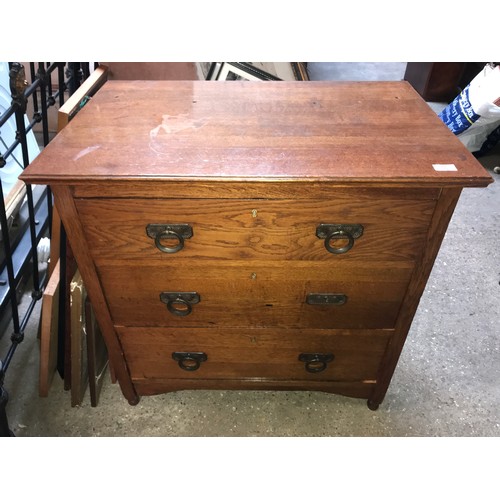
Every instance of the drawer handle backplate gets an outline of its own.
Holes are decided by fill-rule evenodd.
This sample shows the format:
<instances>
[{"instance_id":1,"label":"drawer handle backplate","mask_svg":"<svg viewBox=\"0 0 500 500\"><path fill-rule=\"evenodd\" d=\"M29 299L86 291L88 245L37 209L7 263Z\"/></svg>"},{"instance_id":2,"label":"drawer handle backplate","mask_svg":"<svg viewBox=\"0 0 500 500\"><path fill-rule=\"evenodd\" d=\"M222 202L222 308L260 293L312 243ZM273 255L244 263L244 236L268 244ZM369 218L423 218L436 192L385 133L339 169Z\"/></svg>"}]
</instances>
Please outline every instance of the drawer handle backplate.
<instances>
[{"instance_id":1,"label":"drawer handle backplate","mask_svg":"<svg viewBox=\"0 0 500 500\"><path fill-rule=\"evenodd\" d=\"M156 247L161 251L165 253L178 253L184 246L184 240L193 237L193 232L192 227L188 224L149 224L146 228L147 237L154 239ZM167 246L162 244L162 240L177 240L176 244L172 246Z\"/></svg>"},{"instance_id":2,"label":"drawer handle backplate","mask_svg":"<svg viewBox=\"0 0 500 500\"><path fill-rule=\"evenodd\" d=\"M207 361L208 358L205 352L172 352L172 358L177 361L180 368L187 371L194 371L200 368L201 362Z\"/></svg>"},{"instance_id":3,"label":"drawer handle backplate","mask_svg":"<svg viewBox=\"0 0 500 500\"><path fill-rule=\"evenodd\" d=\"M344 305L347 301L347 296L343 294L325 293L311 293L306 296L306 303L310 305L328 305L339 306Z\"/></svg>"},{"instance_id":4,"label":"drawer handle backplate","mask_svg":"<svg viewBox=\"0 0 500 500\"><path fill-rule=\"evenodd\" d=\"M334 254L342 254L347 252L354 246L354 240L363 235L364 227L360 224L318 224L316 231L316 236L321 239L325 239L324 245L327 251ZM347 240L347 243L341 247L337 247L330 244L334 240Z\"/></svg>"},{"instance_id":5,"label":"drawer handle backplate","mask_svg":"<svg viewBox=\"0 0 500 500\"><path fill-rule=\"evenodd\" d=\"M160 295L161 302L165 303L169 312L177 316L186 316L192 313L192 305L199 303L201 299L199 294L196 292L162 292Z\"/></svg>"},{"instance_id":6,"label":"drawer handle backplate","mask_svg":"<svg viewBox=\"0 0 500 500\"><path fill-rule=\"evenodd\" d=\"M305 363L305 368L307 372L312 373L318 373L324 371L327 367L328 363L332 362L334 359L334 355L331 353L301 353L298 358L298 360Z\"/></svg>"}]
</instances>

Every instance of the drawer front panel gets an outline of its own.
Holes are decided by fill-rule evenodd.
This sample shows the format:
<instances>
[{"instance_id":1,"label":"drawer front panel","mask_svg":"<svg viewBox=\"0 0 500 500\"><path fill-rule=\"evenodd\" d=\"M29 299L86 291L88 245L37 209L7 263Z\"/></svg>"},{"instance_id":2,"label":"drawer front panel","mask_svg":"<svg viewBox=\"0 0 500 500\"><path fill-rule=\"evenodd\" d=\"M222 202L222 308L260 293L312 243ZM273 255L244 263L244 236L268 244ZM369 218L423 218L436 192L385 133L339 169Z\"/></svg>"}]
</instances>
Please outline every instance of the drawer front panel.
<instances>
[{"instance_id":1,"label":"drawer front panel","mask_svg":"<svg viewBox=\"0 0 500 500\"><path fill-rule=\"evenodd\" d=\"M190 329L176 330L153 328L117 328L133 380L177 378L210 379L262 378L300 380L335 380L354 381L375 380L385 348L392 332L387 330L361 331L340 331L332 332L313 330L299 330L289 331L249 329L223 329L215 331L210 329ZM203 353L206 357L194 371L184 370L173 357L173 353ZM306 363L298 359L301 354L317 354L330 355L333 359L320 371L311 372L306 369ZM324 367L311 364L308 368L319 369Z\"/></svg>"},{"instance_id":2,"label":"drawer front panel","mask_svg":"<svg viewBox=\"0 0 500 500\"><path fill-rule=\"evenodd\" d=\"M435 200L423 199L376 199L376 192L373 199L357 199L355 195L323 200L230 200L196 199L192 200L164 199L76 199L76 205L81 217L92 254L98 263L118 259L127 261L141 259L164 261L192 259L241 260L307 260L311 261L372 260L395 261L414 260L423 246ZM355 240L353 248L343 254L333 254L325 249L325 240L315 235L320 224L363 225L363 235ZM159 250L153 237L148 236L146 229L151 224L175 225L188 224L192 230L192 236L185 240L182 250L175 253L166 253ZM336 242L342 247L346 243Z\"/></svg>"},{"instance_id":3,"label":"drawer front panel","mask_svg":"<svg viewBox=\"0 0 500 500\"><path fill-rule=\"evenodd\" d=\"M329 266L295 266L291 263L283 269L269 266L196 267L184 269L167 266L137 266L128 268L120 266L101 266L98 270L114 323L126 326L217 327L221 326L244 327L331 328L393 328L410 276L411 268L406 266L389 268L360 266L341 271ZM181 305L187 296L189 312L183 313L170 310L176 301ZM197 294L195 302L191 300L193 292ZM308 297L312 293L320 297ZM179 302L175 293L188 295L179 295Z\"/></svg>"}]
</instances>

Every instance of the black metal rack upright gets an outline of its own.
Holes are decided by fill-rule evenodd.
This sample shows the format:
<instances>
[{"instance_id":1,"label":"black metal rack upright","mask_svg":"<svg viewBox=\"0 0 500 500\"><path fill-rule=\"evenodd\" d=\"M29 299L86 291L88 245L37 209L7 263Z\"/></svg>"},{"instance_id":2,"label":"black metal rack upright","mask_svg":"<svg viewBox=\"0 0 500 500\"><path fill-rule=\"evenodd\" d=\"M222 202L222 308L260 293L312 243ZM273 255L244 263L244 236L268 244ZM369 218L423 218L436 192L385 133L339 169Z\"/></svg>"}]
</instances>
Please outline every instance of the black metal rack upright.
<instances>
[{"instance_id":1,"label":"black metal rack upright","mask_svg":"<svg viewBox=\"0 0 500 500\"><path fill-rule=\"evenodd\" d=\"M0 357L0 437L13 436L8 424L6 408L9 397L4 385L5 375L16 349L24 339L24 331L33 311L37 301L41 299L47 276L38 270L38 261L37 248L42 237L51 235L52 207L52 196L49 187L38 186L34 189L30 186L26 186L26 202L23 208L25 214L24 221L13 235L10 231L2 183L0 181L0 219L2 242L0 253L0 318L10 319L12 330L9 347L5 356ZM10 106L0 117L0 130L14 115L16 131L14 141L8 145L4 145L6 149L0 156L0 169L5 166L8 159L19 146L22 153L22 169L26 168L30 162L27 141L28 134L32 131L36 124L41 123L41 142L44 148L50 141L51 135L49 130L48 109L53 106L62 106L66 95L70 96L90 74L89 63L74 62L30 63L30 83L28 83L25 68L21 63L13 62L9 64L9 78L12 101ZM18 288L21 283L29 280L32 284L31 301L21 318L18 304ZM33 111L32 117L26 126L25 118L30 98ZM57 90L53 82L53 73L57 79Z\"/></svg>"}]
</instances>

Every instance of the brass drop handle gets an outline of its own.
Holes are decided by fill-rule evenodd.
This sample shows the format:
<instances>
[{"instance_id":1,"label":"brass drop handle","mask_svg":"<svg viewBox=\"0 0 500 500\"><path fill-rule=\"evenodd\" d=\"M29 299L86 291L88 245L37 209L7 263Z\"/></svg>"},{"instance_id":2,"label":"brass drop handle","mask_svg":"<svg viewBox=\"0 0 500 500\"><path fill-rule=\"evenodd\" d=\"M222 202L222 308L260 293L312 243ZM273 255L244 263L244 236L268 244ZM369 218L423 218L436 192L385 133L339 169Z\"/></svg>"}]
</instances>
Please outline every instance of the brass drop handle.
<instances>
[{"instance_id":1,"label":"brass drop handle","mask_svg":"<svg viewBox=\"0 0 500 500\"><path fill-rule=\"evenodd\" d=\"M160 300L166 304L168 311L174 315L183 317L191 314L193 305L199 303L201 299L200 295L196 292L162 292L160 295Z\"/></svg>"},{"instance_id":2,"label":"brass drop handle","mask_svg":"<svg viewBox=\"0 0 500 500\"><path fill-rule=\"evenodd\" d=\"M331 253L338 254L345 253L351 249L354 244L354 239L350 232L339 230L338 231L332 232L325 240L324 244L326 249ZM348 240L347 244L341 247L336 247L329 244L333 240L340 240L342 239L346 239Z\"/></svg>"},{"instance_id":3,"label":"brass drop handle","mask_svg":"<svg viewBox=\"0 0 500 500\"><path fill-rule=\"evenodd\" d=\"M186 316L192 313L192 305L187 301L181 298L177 298L167 302L167 309L173 314L179 316Z\"/></svg>"},{"instance_id":4,"label":"brass drop handle","mask_svg":"<svg viewBox=\"0 0 500 500\"><path fill-rule=\"evenodd\" d=\"M181 250L184 246L184 239L181 234L175 232L171 230L165 230L158 233L155 238L155 244L157 248L161 251L165 253L175 253ZM165 239L177 239L178 243L173 246L165 246L160 242Z\"/></svg>"},{"instance_id":5,"label":"brass drop handle","mask_svg":"<svg viewBox=\"0 0 500 500\"><path fill-rule=\"evenodd\" d=\"M348 252L354 245L355 239L359 238L363 233L364 229L361 224L321 224L317 226L316 233L317 237L325 240L324 245L327 251L333 254L342 254ZM337 240L347 240L346 244L340 247L332 245L332 242Z\"/></svg>"},{"instance_id":6,"label":"brass drop handle","mask_svg":"<svg viewBox=\"0 0 500 500\"><path fill-rule=\"evenodd\" d=\"M199 369L202 362L207 361L208 358L205 352L172 352L172 358L177 361L180 368L187 371L195 371Z\"/></svg>"},{"instance_id":7,"label":"brass drop handle","mask_svg":"<svg viewBox=\"0 0 500 500\"><path fill-rule=\"evenodd\" d=\"M146 233L148 237L154 239L155 245L161 252L168 253L176 253L183 249L184 245L184 240L192 237L193 235L192 227L188 224L149 224L146 228ZM165 240L174 240L174 245L166 245L162 243Z\"/></svg>"},{"instance_id":8,"label":"brass drop handle","mask_svg":"<svg viewBox=\"0 0 500 500\"><path fill-rule=\"evenodd\" d=\"M318 373L323 371L327 368L328 364L334 360L334 355L331 353L301 353L298 358L298 360L305 363L305 368L307 372L312 373Z\"/></svg>"}]
</instances>

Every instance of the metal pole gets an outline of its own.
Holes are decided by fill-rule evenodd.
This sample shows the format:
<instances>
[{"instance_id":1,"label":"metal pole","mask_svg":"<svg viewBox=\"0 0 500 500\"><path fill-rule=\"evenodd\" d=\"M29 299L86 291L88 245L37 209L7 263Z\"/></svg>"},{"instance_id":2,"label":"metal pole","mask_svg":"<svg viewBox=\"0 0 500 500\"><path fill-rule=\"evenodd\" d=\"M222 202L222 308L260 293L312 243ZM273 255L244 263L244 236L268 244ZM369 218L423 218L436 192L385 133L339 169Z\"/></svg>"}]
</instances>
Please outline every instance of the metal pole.
<instances>
[{"instance_id":1,"label":"metal pole","mask_svg":"<svg viewBox=\"0 0 500 500\"><path fill-rule=\"evenodd\" d=\"M14 63L11 68L10 73L10 84L13 101L17 105L15 114L17 134L21 143L23 158L23 165L25 169L29 164L29 156L27 146L24 118L27 100L24 95L24 91L28 85L25 76L24 67L18 63ZM36 224L32 189L30 185L26 185L26 191L28 204L30 233L31 239L32 266L33 270L33 298L39 299L42 295L40 287L38 268L38 261L37 242L35 224ZM15 341L21 342L24 336L20 331ZM46 114L46 107L44 107L43 91L42 93L42 114Z\"/></svg>"},{"instance_id":2,"label":"metal pole","mask_svg":"<svg viewBox=\"0 0 500 500\"><path fill-rule=\"evenodd\" d=\"M6 411L6 405L8 401L8 394L4 387L2 382L0 380L0 437L13 437L14 435L9 427L8 422ZM2 369L0 362L0 373Z\"/></svg>"},{"instance_id":3,"label":"metal pole","mask_svg":"<svg viewBox=\"0 0 500 500\"><path fill-rule=\"evenodd\" d=\"M8 227L5 208L3 190L0 182L0 222L6 258L7 271L9 284L9 292L12 309L12 318L15 334L20 332L19 318L17 305L16 288L12 259ZM6 405L8 401L8 394L3 385L5 372L3 363L0 360L0 437L8 437L13 435L9 428L6 410Z\"/></svg>"},{"instance_id":4,"label":"metal pole","mask_svg":"<svg viewBox=\"0 0 500 500\"><path fill-rule=\"evenodd\" d=\"M6 259L6 263L9 289L9 295L12 311L12 320L15 333L20 331L19 317L17 303L16 290L16 286L13 263L12 260L12 250L10 242L10 238L5 206L3 188L0 182L0 222L2 237Z\"/></svg>"},{"instance_id":5,"label":"metal pole","mask_svg":"<svg viewBox=\"0 0 500 500\"><path fill-rule=\"evenodd\" d=\"M34 115L36 116L38 113L38 101L37 96L35 91L33 94L33 105ZM34 62L30 62L30 71L31 79L32 83L34 81L36 77L35 66Z\"/></svg>"},{"instance_id":6,"label":"metal pole","mask_svg":"<svg viewBox=\"0 0 500 500\"><path fill-rule=\"evenodd\" d=\"M47 101L47 74L45 71L45 67L43 62L40 62L39 65L38 74L40 82L40 89L42 121L43 141L45 147L49 142L48 119L47 112L48 108Z\"/></svg>"},{"instance_id":7,"label":"metal pole","mask_svg":"<svg viewBox=\"0 0 500 500\"><path fill-rule=\"evenodd\" d=\"M58 63L58 77L59 93L58 98L59 96L59 107L61 107L64 103L64 98L66 87L64 76L64 64L62 63Z\"/></svg>"}]
</instances>

